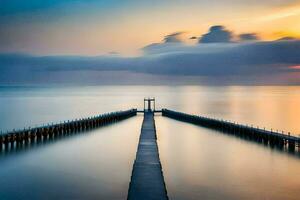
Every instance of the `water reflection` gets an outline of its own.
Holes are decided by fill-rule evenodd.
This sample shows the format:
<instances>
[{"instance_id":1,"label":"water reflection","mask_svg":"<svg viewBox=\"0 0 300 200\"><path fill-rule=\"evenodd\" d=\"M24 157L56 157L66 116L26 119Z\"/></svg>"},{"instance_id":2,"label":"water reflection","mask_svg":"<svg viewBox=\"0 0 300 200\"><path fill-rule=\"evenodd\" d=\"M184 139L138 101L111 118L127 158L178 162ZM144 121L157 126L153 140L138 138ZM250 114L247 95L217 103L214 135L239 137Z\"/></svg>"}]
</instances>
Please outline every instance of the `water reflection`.
<instances>
[{"instance_id":1,"label":"water reflection","mask_svg":"<svg viewBox=\"0 0 300 200\"><path fill-rule=\"evenodd\" d=\"M298 173L300 166L300 161L298 157L292 156L288 156L285 153L234 137L211 130L185 123L162 117L156 118L160 156L168 192L170 199L257 199L298 199L300 193L298 188L300 187L300 174Z\"/></svg>"},{"instance_id":2,"label":"water reflection","mask_svg":"<svg viewBox=\"0 0 300 200\"><path fill-rule=\"evenodd\" d=\"M79 136L87 134L95 133L92 128L80 131L75 131L67 133L54 135L54 134L50 135L45 138L43 137L39 138L35 137L34 139L26 140L22 141L22 143L17 142L4 144L0 147L0 155L1 155L0 159L3 159L3 157L11 155L15 155L20 153L24 153L29 150L34 151L32 150L37 150L37 148L42 147L45 145L49 145L59 141L68 139L72 136ZM114 124L115 123L111 124L107 124L104 126L113 126ZM98 127L97 130L100 131L103 126L102 127ZM114 122L116 123L118 123L119 122Z\"/></svg>"},{"instance_id":3,"label":"water reflection","mask_svg":"<svg viewBox=\"0 0 300 200\"><path fill-rule=\"evenodd\" d=\"M68 119L84 118L106 112L143 107L143 98L150 96L156 97L158 109L167 108L193 114L234 121L244 124L252 124L256 126L288 131L296 134L300 134L300 106L300 87L249 87L239 86L217 87L195 86L103 86L97 87L62 88L6 88L0 87L0 130L8 130L62 121ZM170 199L298 199L300 184L300 162L297 156L289 154L238 138L203 128L159 117L156 121L160 155ZM25 153L15 152L14 156L3 156L0 167L0 199L75 199L126 199L129 182L139 136L142 117L137 117L122 122L93 132L72 137L56 142L55 140L46 145L35 144L37 148L24 145L20 149L31 149Z\"/></svg>"},{"instance_id":4,"label":"water reflection","mask_svg":"<svg viewBox=\"0 0 300 200\"><path fill-rule=\"evenodd\" d=\"M131 172L137 146L142 117L138 116L118 123L88 132L80 134L57 141L49 142L52 144L43 145L35 144L34 149L31 145L27 152L18 153L2 158L0 168L0 182L1 186L0 195L0 199L126 199Z\"/></svg>"},{"instance_id":5,"label":"water reflection","mask_svg":"<svg viewBox=\"0 0 300 200\"><path fill-rule=\"evenodd\" d=\"M120 110L125 110L129 108L143 108L142 98L152 96L157 97L157 109L167 108L184 112L235 121L243 124L247 124L269 129L271 128L293 133L297 135L300 134L300 107L296 105L300 104L300 87L296 86L235 86L217 87L195 86L102 86L98 87L58 88L14 88L6 89L0 86L0 126L3 131L9 129L27 127L52 122L56 123L63 120L87 117L101 113Z\"/></svg>"}]
</instances>

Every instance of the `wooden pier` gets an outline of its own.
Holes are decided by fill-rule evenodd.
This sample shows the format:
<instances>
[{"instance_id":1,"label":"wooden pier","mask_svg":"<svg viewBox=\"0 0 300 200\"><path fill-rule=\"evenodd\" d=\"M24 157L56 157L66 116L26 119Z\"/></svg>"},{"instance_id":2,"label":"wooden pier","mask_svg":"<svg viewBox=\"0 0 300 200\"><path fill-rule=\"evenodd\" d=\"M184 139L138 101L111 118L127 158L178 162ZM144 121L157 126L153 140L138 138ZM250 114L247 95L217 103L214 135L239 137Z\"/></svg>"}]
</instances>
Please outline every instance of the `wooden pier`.
<instances>
[{"instance_id":1,"label":"wooden pier","mask_svg":"<svg viewBox=\"0 0 300 200\"><path fill-rule=\"evenodd\" d=\"M24 144L31 144L35 143L44 142L48 140L62 136L71 135L73 134L90 130L112 123L131 117L136 115L137 111L136 109L131 109L129 110L109 113L82 119L73 120L69 120L62 123L54 124L50 124L46 126L43 126L8 132L0 135L0 151L5 150L10 150L14 148L18 148Z\"/></svg>"},{"instance_id":2,"label":"wooden pier","mask_svg":"<svg viewBox=\"0 0 300 200\"><path fill-rule=\"evenodd\" d=\"M158 110L155 109L155 98L148 98L144 100L144 110L133 109L105 114L87 118L63 122L63 123L54 124L10 132L0 135L0 150L7 150L6 152L24 145L25 147L29 144L36 144L41 142L50 141L53 139L60 139L64 137L96 128L134 116L138 113L143 113L144 117L135 160L132 171L131 180L129 186L127 200L168 200L166 186L164 180L159 154L154 117L156 113L162 113L163 116L182 121L209 128L240 137L258 142L273 147L275 146L281 148L287 147L287 149L293 153L298 145L298 153L300 146L300 138L295 136L253 127L222 120L193 115L166 109Z\"/></svg>"},{"instance_id":3,"label":"wooden pier","mask_svg":"<svg viewBox=\"0 0 300 200\"><path fill-rule=\"evenodd\" d=\"M287 146L290 151L294 151L296 146L300 147L300 138L289 134L285 134L281 133L258 128L235 123L222 120L218 120L216 119L199 116L186 114L186 113L179 112L166 109L162 109L162 115L167 117L186 122L191 123L205 127L217 130L231 134L239 136L265 144L266 145L275 146L281 148Z\"/></svg>"},{"instance_id":4,"label":"wooden pier","mask_svg":"<svg viewBox=\"0 0 300 200\"><path fill-rule=\"evenodd\" d=\"M33 128L29 128L21 130L15 130L0 134L0 151L5 150L10 150L16 148L22 147L23 144L43 143L48 140L60 138L62 136L66 136L100 127L104 125L125 119L135 115L138 113L162 113L162 115L168 117L178 120L191 123L241 137L259 142L264 144L281 148L286 147L292 152L297 146L300 153L300 138L289 134L285 134L282 132L277 132L270 130L261 129L257 127L249 126L232 122L188 114L167 109L157 110L155 108L155 98L146 98L144 101L144 109L142 110L132 109L124 111L114 112L82 119L70 120L55 124L50 124L43 126Z\"/></svg>"},{"instance_id":5,"label":"wooden pier","mask_svg":"<svg viewBox=\"0 0 300 200\"><path fill-rule=\"evenodd\" d=\"M128 200L167 200L168 198L161 166L158 149L156 133L154 117L154 112L148 109L148 110L144 112L144 118L143 122L135 161L133 167L132 173L131 180L128 192Z\"/></svg>"}]
</instances>

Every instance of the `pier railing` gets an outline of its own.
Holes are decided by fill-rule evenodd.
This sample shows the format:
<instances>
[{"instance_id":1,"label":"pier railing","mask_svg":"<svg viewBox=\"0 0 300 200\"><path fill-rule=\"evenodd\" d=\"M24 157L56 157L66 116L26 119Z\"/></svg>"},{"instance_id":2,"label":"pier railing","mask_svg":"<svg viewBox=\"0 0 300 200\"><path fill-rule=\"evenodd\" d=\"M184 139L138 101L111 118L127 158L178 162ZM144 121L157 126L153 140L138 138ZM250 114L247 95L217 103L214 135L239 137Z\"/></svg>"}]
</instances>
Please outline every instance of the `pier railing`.
<instances>
[{"instance_id":1,"label":"pier railing","mask_svg":"<svg viewBox=\"0 0 300 200\"><path fill-rule=\"evenodd\" d=\"M205 117L193 115L166 109L162 109L162 115L171 118L181 121L192 123L198 125L209 128L225 132L232 134L241 136L267 144L272 146L276 146L275 145L279 147L288 146L289 150L294 150L297 145L299 148L300 139L299 137L293 136L289 134L286 134L258 128L251 126L251 127L244 125L232 122Z\"/></svg>"},{"instance_id":2,"label":"pier railing","mask_svg":"<svg viewBox=\"0 0 300 200\"><path fill-rule=\"evenodd\" d=\"M74 120L70 120L60 123L37 127L33 128L29 128L21 130L16 130L9 132L0 134L0 150L2 150L4 144L5 149L8 148L12 148L16 145L21 145L25 142L26 143L30 142L31 143L38 141L42 141L63 135L72 134L77 132L81 132L89 130L96 128L115 122L131 117L136 115L137 111L136 109L132 109L124 111L113 112L86 118Z\"/></svg>"}]
</instances>

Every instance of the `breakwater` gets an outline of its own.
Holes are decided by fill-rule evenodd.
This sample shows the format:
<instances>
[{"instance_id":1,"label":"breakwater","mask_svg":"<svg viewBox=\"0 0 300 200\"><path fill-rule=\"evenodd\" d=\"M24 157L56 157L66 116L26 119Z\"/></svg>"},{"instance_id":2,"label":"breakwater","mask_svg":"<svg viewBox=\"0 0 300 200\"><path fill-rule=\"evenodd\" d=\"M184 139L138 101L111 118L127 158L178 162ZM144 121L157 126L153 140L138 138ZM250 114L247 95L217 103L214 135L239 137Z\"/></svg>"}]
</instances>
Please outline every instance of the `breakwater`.
<instances>
[{"instance_id":1,"label":"breakwater","mask_svg":"<svg viewBox=\"0 0 300 200\"><path fill-rule=\"evenodd\" d=\"M213 129L224 132L242 137L262 143L266 145L275 146L280 148L287 147L291 151L295 151L295 147L299 147L300 142L300 138L289 134L286 134L269 130L261 129L257 127L249 126L227 121L210 118L194 115L184 113L166 109L162 109L162 115L167 117L201 126Z\"/></svg>"},{"instance_id":2,"label":"breakwater","mask_svg":"<svg viewBox=\"0 0 300 200\"><path fill-rule=\"evenodd\" d=\"M37 127L33 128L29 128L21 130L14 130L10 132L0 134L0 150L7 150L17 148L22 145L28 143L33 143L37 142L45 141L62 136L71 135L76 133L90 130L109 124L119 121L123 120L136 115L137 111L136 109L130 109L130 110L114 112L108 113L86 118L73 120L63 121L65 122L55 124L51 124L44 126Z\"/></svg>"}]
</instances>

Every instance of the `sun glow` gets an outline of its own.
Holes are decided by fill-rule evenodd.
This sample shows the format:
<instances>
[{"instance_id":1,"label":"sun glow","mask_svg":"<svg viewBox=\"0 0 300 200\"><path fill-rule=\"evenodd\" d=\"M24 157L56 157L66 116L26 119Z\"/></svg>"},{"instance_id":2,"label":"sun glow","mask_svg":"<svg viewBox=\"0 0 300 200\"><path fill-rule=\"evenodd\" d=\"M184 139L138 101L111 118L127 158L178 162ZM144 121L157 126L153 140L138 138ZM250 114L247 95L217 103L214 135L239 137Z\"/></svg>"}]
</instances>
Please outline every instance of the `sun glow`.
<instances>
[{"instance_id":1,"label":"sun glow","mask_svg":"<svg viewBox=\"0 0 300 200\"><path fill-rule=\"evenodd\" d=\"M293 66L288 67L291 69L300 70L300 65L297 65Z\"/></svg>"}]
</instances>

